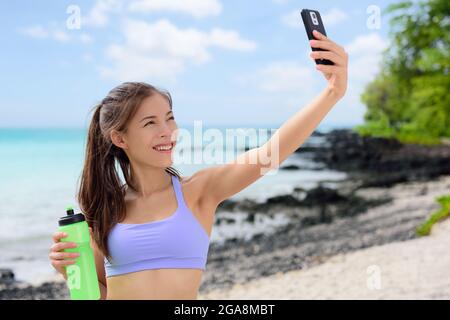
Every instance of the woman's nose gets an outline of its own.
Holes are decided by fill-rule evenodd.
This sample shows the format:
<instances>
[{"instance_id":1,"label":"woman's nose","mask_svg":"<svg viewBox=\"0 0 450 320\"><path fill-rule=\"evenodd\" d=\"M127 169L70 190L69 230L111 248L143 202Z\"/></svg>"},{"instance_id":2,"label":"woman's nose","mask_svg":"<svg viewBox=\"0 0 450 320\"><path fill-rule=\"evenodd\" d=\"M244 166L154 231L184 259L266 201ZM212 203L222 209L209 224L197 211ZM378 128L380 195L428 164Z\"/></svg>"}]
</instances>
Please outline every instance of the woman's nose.
<instances>
[{"instance_id":1,"label":"woman's nose","mask_svg":"<svg viewBox=\"0 0 450 320\"><path fill-rule=\"evenodd\" d=\"M164 124L161 129L160 135L163 136L171 136L172 132L171 128L168 124Z\"/></svg>"}]
</instances>

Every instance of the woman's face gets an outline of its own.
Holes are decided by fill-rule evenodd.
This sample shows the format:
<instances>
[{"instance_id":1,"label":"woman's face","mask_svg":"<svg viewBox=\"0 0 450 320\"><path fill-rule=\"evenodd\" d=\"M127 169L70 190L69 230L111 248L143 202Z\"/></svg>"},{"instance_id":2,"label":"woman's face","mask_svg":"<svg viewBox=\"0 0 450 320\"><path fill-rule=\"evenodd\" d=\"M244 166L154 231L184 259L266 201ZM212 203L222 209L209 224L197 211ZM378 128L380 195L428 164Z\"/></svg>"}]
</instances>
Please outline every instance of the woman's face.
<instances>
[{"instance_id":1,"label":"woman's face","mask_svg":"<svg viewBox=\"0 0 450 320\"><path fill-rule=\"evenodd\" d=\"M178 128L174 118L174 115L170 108L169 102L158 93L144 99L138 109L136 113L129 123L127 132L123 135L127 146L125 150L129 158L139 163L164 168L171 166L173 162L173 155L177 132ZM170 147L169 150L158 150L156 145L163 145L163 147Z\"/></svg>"}]
</instances>

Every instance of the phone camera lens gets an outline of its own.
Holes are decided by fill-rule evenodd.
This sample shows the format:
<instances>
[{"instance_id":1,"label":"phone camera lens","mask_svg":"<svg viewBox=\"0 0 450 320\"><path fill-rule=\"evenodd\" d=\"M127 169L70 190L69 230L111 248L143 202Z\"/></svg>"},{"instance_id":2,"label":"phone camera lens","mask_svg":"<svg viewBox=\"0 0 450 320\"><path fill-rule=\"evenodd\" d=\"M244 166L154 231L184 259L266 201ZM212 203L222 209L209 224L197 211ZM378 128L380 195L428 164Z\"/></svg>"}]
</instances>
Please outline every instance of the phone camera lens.
<instances>
[{"instance_id":1,"label":"phone camera lens","mask_svg":"<svg viewBox=\"0 0 450 320\"><path fill-rule=\"evenodd\" d=\"M318 21L317 17L315 13L316 12L310 12L310 14L312 21L314 25L318 25L319 24Z\"/></svg>"}]
</instances>

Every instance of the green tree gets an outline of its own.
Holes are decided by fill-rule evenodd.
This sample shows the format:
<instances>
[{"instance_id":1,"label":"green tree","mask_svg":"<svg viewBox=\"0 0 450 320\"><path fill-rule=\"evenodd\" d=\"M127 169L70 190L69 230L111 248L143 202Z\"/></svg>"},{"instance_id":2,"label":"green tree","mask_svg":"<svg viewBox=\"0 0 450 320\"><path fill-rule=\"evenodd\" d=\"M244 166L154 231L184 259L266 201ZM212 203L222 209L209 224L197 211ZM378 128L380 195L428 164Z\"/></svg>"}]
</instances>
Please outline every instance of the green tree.
<instances>
[{"instance_id":1,"label":"green tree","mask_svg":"<svg viewBox=\"0 0 450 320\"><path fill-rule=\"evenodd\" d=\"M406 1L388 6L384 14L392 14L390 21L390 29L391 45L384 53L381 71L372 82L368 84L361 97L362 102L366 105L365 124L354 129L363 135L393 137L405 142L431 144L441 143L442 139L450 137L450 78L449 74L450 64L449 44L450 40L450 2L446 0L430 0L419 2Z\"/></svg>"}]
</instances>

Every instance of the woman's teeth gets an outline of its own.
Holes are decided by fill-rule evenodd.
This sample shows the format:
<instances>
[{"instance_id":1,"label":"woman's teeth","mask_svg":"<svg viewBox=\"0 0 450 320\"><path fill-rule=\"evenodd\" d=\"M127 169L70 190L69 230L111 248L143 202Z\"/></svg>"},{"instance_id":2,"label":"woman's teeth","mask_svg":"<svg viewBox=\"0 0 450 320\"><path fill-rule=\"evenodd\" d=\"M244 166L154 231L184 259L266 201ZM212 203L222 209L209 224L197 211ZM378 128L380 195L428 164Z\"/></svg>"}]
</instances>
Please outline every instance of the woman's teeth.
<instances>
[{"instance_id":1,"label":"woman's teeth","mask_svg":"<svg viewBox=\"0 0 450 320\"><path fill-rule=\"evenodd\" d=\"M163 146L153 147L155 150L160 151L168 151L172 149L172 145L167 145Z\"/></svg>"}]
</instances>

